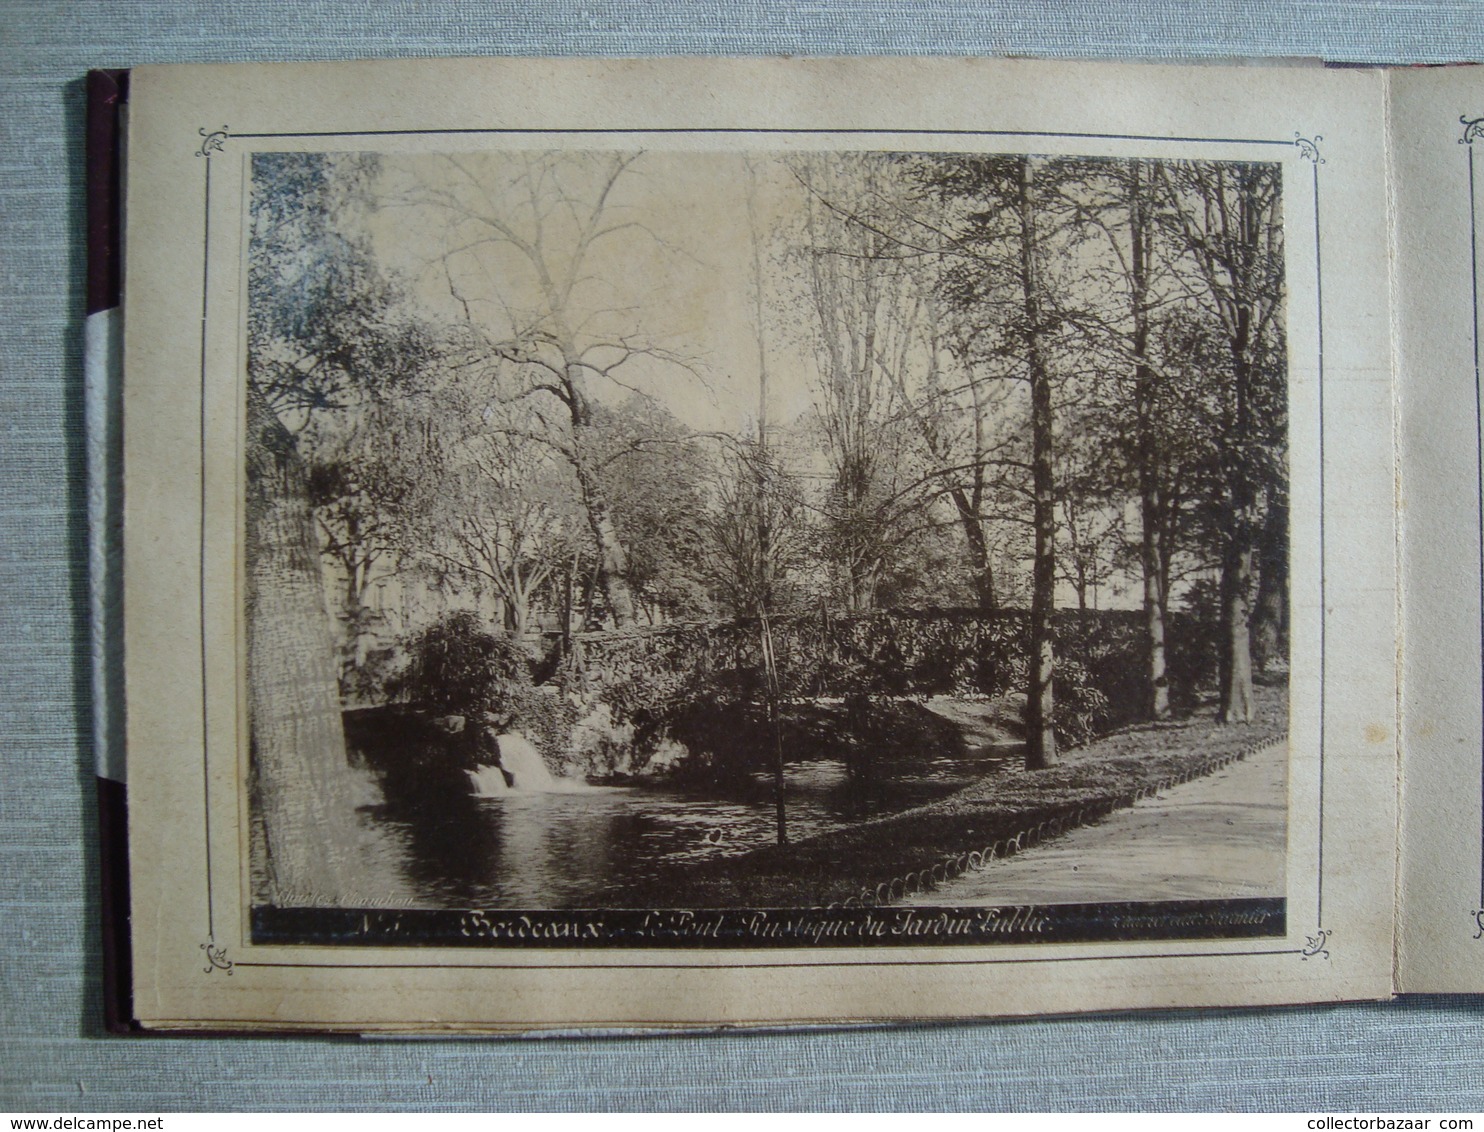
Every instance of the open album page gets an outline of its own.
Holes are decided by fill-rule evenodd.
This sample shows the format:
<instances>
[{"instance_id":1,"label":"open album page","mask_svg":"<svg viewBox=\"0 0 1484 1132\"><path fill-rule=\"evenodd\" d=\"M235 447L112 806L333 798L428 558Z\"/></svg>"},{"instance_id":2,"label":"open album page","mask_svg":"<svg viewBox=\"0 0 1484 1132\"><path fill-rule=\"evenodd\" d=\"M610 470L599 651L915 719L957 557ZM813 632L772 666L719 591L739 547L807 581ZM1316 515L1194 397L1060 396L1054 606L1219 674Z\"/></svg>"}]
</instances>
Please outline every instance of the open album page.
<instances>
[{"instance_id":1,"label":"open album page","mask_svg":"<svg viewBox=\"0 0 1484 1132\"><path fill-rule=\"evenodd\" d=\"M1384 997L1390 991L1395 863L1395 542L1385 79L1378 73L942 60L401 61L338 65L145 68L133 73L128 145L126 320L126 619L135 1014L150 1027L514 1030L955 1017Z\"/></svg>"},{"instance_id":2,"label":"open album page","mask_svg":"<svg viewBox=\"0 0 1484 1132\"><path fill-rule=\"evenodd\" d=\"M1484 826L1481 822L1481 553L1479 367L1479 224L1484 212L1484 133L1484 74L1469 68L1393 72L1390 78L1395 189L1400 488L1396 505L1400 523L1402 596L1401 657L1402 828L1399 873L1398 989L1405 991L1484 991L1484 890Z\"/></svg>"}]
</instances>

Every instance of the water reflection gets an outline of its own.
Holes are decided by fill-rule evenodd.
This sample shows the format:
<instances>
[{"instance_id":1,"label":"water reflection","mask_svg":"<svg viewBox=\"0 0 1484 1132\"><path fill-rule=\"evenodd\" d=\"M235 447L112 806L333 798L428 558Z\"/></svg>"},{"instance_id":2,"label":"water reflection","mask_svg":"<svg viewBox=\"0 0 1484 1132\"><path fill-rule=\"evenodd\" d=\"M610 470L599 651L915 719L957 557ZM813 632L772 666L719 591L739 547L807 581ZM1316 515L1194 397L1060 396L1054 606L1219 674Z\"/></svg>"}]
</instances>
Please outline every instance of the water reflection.
<instances>
[{"instance_id":1,"label":"water reflection","mask_svg":"<svg viewBox=\"0 0 1484 1132\"><path fill-rule=\"evenodd\" d=\"M408 790L405 783L386 783L387 803L362 809L364 819L379 830L384 849L367 861L363 887L396 893L399 906L441 908L566 908L611 906L626 887L654 879L665 867L732 856L774 842L776 831L772 776L761 773L685 788L660 782L618 786L593 785L557 793L511 793L496 797L475 797L465 779L462 789L443 783L438 789ZM954 757L929 757L875 764L868 775L850 772L840 761L821 759L788 764L785 791L789 838L798 840L867 818L897 812L952 793L1019 757L1018 749L1009 745Z\"/></svg>"}]
</instances>

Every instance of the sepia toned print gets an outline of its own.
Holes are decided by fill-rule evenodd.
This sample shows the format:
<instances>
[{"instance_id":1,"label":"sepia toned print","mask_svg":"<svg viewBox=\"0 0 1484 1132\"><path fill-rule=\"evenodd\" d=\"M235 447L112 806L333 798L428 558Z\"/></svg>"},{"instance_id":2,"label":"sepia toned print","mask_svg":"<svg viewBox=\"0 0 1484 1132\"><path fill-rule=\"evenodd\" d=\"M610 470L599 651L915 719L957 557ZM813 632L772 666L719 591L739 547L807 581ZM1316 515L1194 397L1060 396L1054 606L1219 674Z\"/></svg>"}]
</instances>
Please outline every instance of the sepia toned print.
<instances>
[{"instance_id":1,"label":"sepia toned print","mask_svg":"<svg viewBox=\"0 0 1484 1132\"><path fill-rule=\"evenodd\" d=\"M567 149L455 153L255 152L248 159L244 557L252 931L253 942L561 946L828 946L1284 936L1288 784L1288 379L1282 166L1267 162L894 151L697 152Z\"/></svg>"},{"instance_id":2,"label":"sepia toned print","mask_svg":"<svg viewBox=\"0 0 1484 1132\"><path fill-rule=\"evenodd\" d=\"M971 60L397 60L340 66L143 68L129 78L124 534L132 1013L145 1027L413 1031L762 1024L1340 1000L1390 991L1397 832L1395 395L1386 76L1346 71L1076 66Z\"/></svg>"}]
</instances>

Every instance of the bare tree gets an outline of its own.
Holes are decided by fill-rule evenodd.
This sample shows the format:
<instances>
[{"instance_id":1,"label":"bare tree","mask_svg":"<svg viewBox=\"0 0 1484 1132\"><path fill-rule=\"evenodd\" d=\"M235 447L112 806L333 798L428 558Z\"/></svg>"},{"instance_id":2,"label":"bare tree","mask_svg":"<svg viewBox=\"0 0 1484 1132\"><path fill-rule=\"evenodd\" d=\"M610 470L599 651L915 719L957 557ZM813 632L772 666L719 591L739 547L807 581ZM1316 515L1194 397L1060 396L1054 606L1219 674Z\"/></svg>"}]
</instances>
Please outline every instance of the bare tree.
<instances>
[{"instance_id":1,"label":"bare tree","mask_svg":"<svg viewBox=\"0 0 1484 1132\"><path fill-rule=\"evenodd\" d=\"M1183 492L1177 461L1171 458L1184 420L1169 365L1161 365L1159 325L1162 310L1169 302L1189 302L1171 277L1170 260L1178 255L1158 222L1161 212L1171 207L1158 160L1131 159L1102 162L1101 175L1089 177L1077 202L1081 227L1100 238L1101 265L1093 266L1093 282L1107 295L1104 303L1089 310L1086 327L1090 348L1104 356L1111 379L1094 399L1087 436L1118 456L1138 502L1139 528L1137 551L1148 654L1148 713L1152 719L1166 719L1170 712L1166 651L1170 570Z\"/></svg>"},{"instance_id":2,"label":"bare tree","mask_svg":"<svg viewBox=\"0 0 1484 1132\"><path fill-rule=\"evenodd\" d=\"M996 376L972 361L974 327L939 300L938 287L946 269L964 250L947 229L953 222L919 185L925 175L922 158L874 154L870 178L825 178L814 172L805 185L832 220L855 236L857 246L843 245L839 251L849 259L873 259L876 273L889 281L900 347L894 359L879 357L880 372L893 398L882 426L897 426L901 440L914 451L908 469L919 476L900 490L894 501L908 500L924 513L911 532L939 531L943 524L932 516L936 502L946 501L961 531L969 587L979 608L992 610L998 606L995 525L1025 521L1016 513L1025 496L1022 480L1030 465L1016 453L1019 442L1010 426L1014 420Z\"/></svg>"},{"instance_id":3,"label":"bare tree","mask_svg":"<svg viewBox=\"0 0 1484 1132\"><path fill-rule=\"evenodd\" d=\"M549 446L521 435L522 429L508 427L509 421L521 419L510 407L493 419L465 404L446 408L437 442L436 471L423 479L414 507L420 536L418 554L438 572L450 572L465 584L494 595L504 628L519 638L531 628L537 595L565 566L582 518L576 500L576 484L569 467Z\"/></svg>"},{"instance_id":4,"label":"bare tree","mask_svg":"<svg viewBox=\"0 0 1484 1132\"><path fill-rule=\"evenodd\" d=\"M1123 536L1123 516L1115 480L1108 476L1108 462L1094 435L1078 437L1076 443L1062 443L1058 463L1058 549L1057 558L1058 576L1073 587L1080 610L1098 608L1098 590L1114 575L1117 550Z\"/></svg>"},{"instance_id":5,"label":"bare tree","mask_svg":"<svg viewBox=\"0 0 1484 1132\"><path fill-rule=\"evenodd\" d=\"M919 523L920 514L939 493L940 481L911 437L918 426L904 393L916 383L912 374L933 367L932 298L908 265L915 253L886 228L884 200L903 179L880 154L841 160L796 159L791 166L804 191L799 252L803 290L811 317L809 332L817 357L815 416L831 471L824 511L828 554L839 570L842 596L848 609L863 610L872 607L882 577Z\"/></svg>"},{"instance_id":6,"label":"bare tree","mask_svg":"<svg viewBox=\"0 0 1484 1132\"><path fill-rule=\"evenodd\" d=\"M635 606L629 559L599 472L594 435L594 382L629 388L645 368L686 366L682 358L637 331L632 311L621 308L607 284L624 269L620 244L636 237L653 238L642 219L616 199L640 155L596 153L502 153L446 156L436 171L423 167L409 173L410 183L392 193L394 201L445 221L445 251L438 258L450 292L464 312L463 362L497 383L505 400L529 402L536 428L529 435L554 449L572 469L598 554L598 576L617 626L634 624Z\"/></svg>"}]
</instances>

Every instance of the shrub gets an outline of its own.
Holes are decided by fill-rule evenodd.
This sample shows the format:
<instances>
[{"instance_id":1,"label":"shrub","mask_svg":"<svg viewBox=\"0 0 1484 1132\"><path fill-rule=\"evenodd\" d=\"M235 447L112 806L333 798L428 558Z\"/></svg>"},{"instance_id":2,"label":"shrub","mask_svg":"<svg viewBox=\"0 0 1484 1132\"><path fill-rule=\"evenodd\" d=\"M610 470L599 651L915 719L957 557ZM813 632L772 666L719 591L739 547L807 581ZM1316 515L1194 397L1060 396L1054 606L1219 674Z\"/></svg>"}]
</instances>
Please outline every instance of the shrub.
<instances>
[{"instance_id":1,"label":"shrub","mask_svg":"<svg viewBox=\"0 0 1484 1132\"><path fill-rule=\"evenodd\" d=\"M530 656L511 638L486 630L471 611L456 611L409 638L405 644L409 662L396 682L396 690L418 707L431 713L464 716L471 735L482 732L486 716L497 730L518 730L524 733L554 771L562 771L577 712L563 696L533 686Z\"/></svg>"},{"instance_id":2,"label":"shrub","mask_svg":"<svg viewBox=\"0 0 1484 1132\"><path fill-rule=\"evenodd\" d=\"M396 682L398 690L418 706L428 710L474 717L486 711L504 717L531 687L530 662L525 653L510 639L486 631L472 611L455 611L405 641L408 664Z\"/></svg>"},{"instance_id":3,"label":"shrub","mask_svg":"<svg viewBox=\"0 0 1484 1132\"><path fill-rule=\"evenodd\" d=\"M1028 616L1019 610L886 610L860 616L834 617L813 614L775 617L770 624L784 703L824 698L858 701L920 699L939 694L1025 697L1029 645ZM568 686L611 708L614 722L630 724L641 747L669 734L701 752L735 738L708 734L736 716L719 708L749 706L760 712L765 701L760 625L754 620L719 625L667 627L659 630L585 636L561 677ZM1147 716L1148 642L1140 610L1074 610L1057 610L1054 621L1057 705L1053 724L1062 743L1076 745ZM1215 681L1215 626L1197 617L1177 612L1167 622L1167 663L1172 702L1183 712Z\"/></svg>"},{"instance_id":4,"label":"shrub","mask_svg":"<svg viewBox=\"0 0 1484 1132\"><path fill-rule=\"evenodd\" d=\"M606 777L617 774L632 773L634 758L634 726L630 723L617 721L609 706L601 702L594 702L573 724L569 751L579 773Z\"/></svg>"},{"instance_id":5,"label":"shrub","mask_svg":"<svg viewBox=\"0 0 1484 1132\"><path fill-rule=\"evenodd\" d=\"M1058 658L1056 666L1053 726L1059 743L1071 747L1084 745L1108 729L1112 711L1109 697L1096 683L1085 664L1070 658Z\"/></svg>"}]
</instances>

